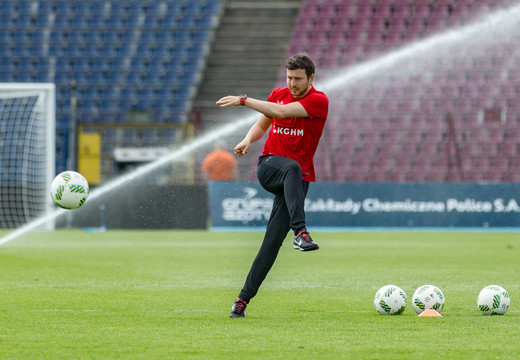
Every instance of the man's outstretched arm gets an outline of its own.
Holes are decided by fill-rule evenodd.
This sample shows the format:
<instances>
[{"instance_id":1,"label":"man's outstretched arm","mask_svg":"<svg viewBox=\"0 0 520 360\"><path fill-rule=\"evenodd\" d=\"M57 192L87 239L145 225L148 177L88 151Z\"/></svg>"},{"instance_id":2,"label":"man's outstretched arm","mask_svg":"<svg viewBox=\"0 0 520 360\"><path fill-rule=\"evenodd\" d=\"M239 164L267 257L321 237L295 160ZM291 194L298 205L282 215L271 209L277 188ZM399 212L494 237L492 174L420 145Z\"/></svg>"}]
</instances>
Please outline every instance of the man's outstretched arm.
<instances>
[{"instance_id":1,"label":"man's outstretched arm","mask_svg":"<svg viewBox=\"0 0 520 360\"><path fill-rule=\"evenodd\" d=\"M245 101L245 106L263 114L268 117L278 118L281 119L293 117L308 117L308 114L304 107L298 102L292 102L288 104L279 104L272 102L264 101L248 97ZM218 100L216 104L222 107L233 106L240 106L240 98L237 96L233 96L229 95Z\"/></svg>"}]
</instances>

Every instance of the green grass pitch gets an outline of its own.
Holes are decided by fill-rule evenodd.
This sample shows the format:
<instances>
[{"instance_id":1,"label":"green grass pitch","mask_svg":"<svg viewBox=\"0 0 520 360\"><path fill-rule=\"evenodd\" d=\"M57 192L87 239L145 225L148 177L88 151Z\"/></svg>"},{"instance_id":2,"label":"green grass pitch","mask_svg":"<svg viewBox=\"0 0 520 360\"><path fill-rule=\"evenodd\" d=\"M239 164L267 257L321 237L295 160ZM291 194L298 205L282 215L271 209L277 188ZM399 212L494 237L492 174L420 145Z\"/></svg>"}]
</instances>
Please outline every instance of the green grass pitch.
<instances>
[{"instance_id":1,"label":"green grass pitch","mask_svg":"<svg viewBox=\"0 0 520 360\"><path fill-rule=\"evenodd\" d=\"M287 239L274 266L258 294L248 306L245 319L229 319L233 299L237 296L264 234L257 232L216 233L200 231L110 231L103 233L86 233L78 229L28 234L0 247L0 359L372 359L475 359L520 358L518 340L520 333L520 233L388 232L311 233L321 248L316 252L304 253L293 250L291 240ZM440 318L421 318L416 315L410 302L414 289L423 284L434 284L443 291L447 302ZM511 307L505 316L482 316L477 308L476 301L479 291L488 284L500 284L510 293ZM401 316L381 316L374 310L373 301L376 291L385 284L399 285L407 294L409 299L406 311Z\"/></svg>"}]
</instances>

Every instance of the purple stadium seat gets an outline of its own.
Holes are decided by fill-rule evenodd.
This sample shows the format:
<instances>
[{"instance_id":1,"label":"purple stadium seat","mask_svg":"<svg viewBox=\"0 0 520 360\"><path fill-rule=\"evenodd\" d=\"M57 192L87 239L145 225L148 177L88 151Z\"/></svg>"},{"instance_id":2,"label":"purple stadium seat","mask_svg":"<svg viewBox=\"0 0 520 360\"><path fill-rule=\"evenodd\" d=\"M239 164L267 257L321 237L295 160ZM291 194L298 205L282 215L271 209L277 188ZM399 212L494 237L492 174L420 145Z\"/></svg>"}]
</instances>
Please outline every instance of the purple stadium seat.
<instances>
[{"instance_id":1,"label":"purple stadium seat","mask_svg":"<svg viewBox=\"0 0 520 360\"><path fill-rule=\"evenodd\" d=\"M520 173L520 157L516 156L512 157L510 157L510 167L509 171L513 171L518 172Z\"/></svg>"},{"instance_id":2,"label":"purple stadium seat","mask_svg":"<svg viewBox=\"0 0 520 360\"><path fill-rule=\"evenodd\" d=\"M499 145L501 144L485 139L481 144L481 156L490 157L494 157L498 155L499 151Z\"/></svg>"},{"instance_id":3,"label":"purple stadium seat","mask_svg":"<svg viewBox=\"0 0 520 360\"><path fill-rule=\"evenodd\" d=\"M364 159L359 163L356 163L356 167L361 165L362 163L367 166L366 170L368 170L370 165L369 163L369 159L377 153L378 149L378 147L376 143L372 142L364 142L358 147L356 147L356 154L362 158L360 159ZM357 160L359 161L359 157Z\"/></svg>"},{"instance_id":4,"label":"purple stadium seat","mask_svg":"<svg viewBox=\"0 0 520 360\"><path fill-rule=\"evenodd\" d=\"M486 130L487 134L486 135L486 140L496 144L502 143L505 137L504 130L499 123L498 127L488 127Z\"/></svg>"},{"instance_id":5,"label":"purple stadium seat","mask_svg":"<svg viewBox=\"0 0 520 360\"><path fill-rule=\"evenodd\" d=\"M333 51L340 52L342 52L341 48L346 44L347 40L347 36L345 32L343 31L334 30L329 33L329 49Z\"/></svg>"},{"instance_id":6,"label":"purple stadium seat","mask_svg":"<svg viewBox=\"0 0 520 360\"><path fill-rule=\"evenodd\" d=\"M312 18L317 18L319 15L319 3L311 0L307 0L304 5L301 12L305 14L305 16Z\"/></svg>"},{"instance_id":7,"label":"purple stadium seat","mask_svg":"<svg viewBox=\"0 0 520 360\"><path fill-rule=\"evenodd\" d=\"M409 38L417 38L419 32L420 35L424 30L425 28L425 22L424 18L414 16L409 19L407 26L406 37Z\"/></svg>"},{"instance_id":8,"label":"purple stadium seat","mask_svg":"<svg viewBox=\"0 0 520 360\"><path fill-rule=\"evenodd\" d=\"M408 114L413 112L417 109L416 102L412 99L408 99L404 98L403 100L397 103L397 110L399 113Z\"/></svg>"},{"instance_id":9,"label":"purple stadium seat","mask_svg":"<svg viewBox=\"0 0 520 360\"><path fill-rule=\"evenodd\" d=\"M429 166L430 170L434 172L446 172L448 168L448 154L440 150L438 155L431 158L431 160Z\"/></svg>"},{"instance_id":10,"label":"purple stadium seat","mask_svg":"<svg viewBox=\"0 0 520 360\"><path fill-rule=\"evenodd\" d=\"M414 168L420 169L426 171L426 170L430 171L432 167L432 165L439 156L439 148L437 147L433 152L429 147L426 151L426 149L420 149L417 155L414 160Z\"/></svg>"},{"instance_id":11,"label":"purple stadium seat","mask_svg":"<svg viewBox=\"0 0 520 360\"><path fill-rule=\"evenodd\" d=\"M364 19L368 19L372 17L372 8L371 4L367 4L366 2L359 2L352 10L353 13L352 16L357 19L364 18Z\"/></svg>"},{"instance_id":12,"label":"purple stadium seat","mask_svg":"<svg viewBox=\"0 0 520 360\"><path fill-rule=\"evenodd\" d=\"M351 29L351 31L349 31L347 35L347 39L348 43L352 48L360 44L364 41L365 33L363 30L359 30Z\"/></svg>"},{"instance_id":13,"label":"purple stadium seat","mask_svg":"<svg viewBox=\"0 0 520 360\"><path fill-rule=\"evenodd\" d=\"M520 170L518 169L514 169L516 170L511 170L504 173L502 177L502 181L507 182L520 182Z\"/></svg>"},{"instance_id":14,"label":"purple stadium seat","mask_svg":"<svg viewBox=\"0 0 520 360\"><path fill-rule=\"evenodd\" d=\"M372 119L374 124L384 124L382 125L375 125L379 128L385 126L383 142L385 144L396 144L401 142L402 138L402 129L390 126L390 122L385 118L380 118L376 117Z\"/></svg>"},{"instance_id":15,"label":"purple stadium seat","mask_svg":"<svg viewBox=\"0 0 520 360\"><path fill-rule=\"evenodd\" d=\"M416 155L418 150L417 147L417 143L415 142L407 142L407 141L401 143L399 148L397 154L396 164L399 163L403 166L408 160L408 165L410 165L411 159Z\"/></svg>"},{"instance_id":16,"label":"purple stadium seat","mask_svg":"<svg viewBox=\"0 0 520 360\"><path fill-rule=\"evenodd\" d=\"M393 19L397 19L402 20L409 19L411 16L411 9L409 5L401 1L397 1L395 5L394 10L392 17Z\"/></svg>"},{"instance_id":17,"label":"purple stadium seat","mask_svg":"<svg viewBox=\"0 0 520 360\"><path fill-rule=\"evenodd\" d=\"M415 183L420 183L425 182L426 174L427 176L428 172L424 170L420 169L412 169L408 174L405 181Z\"/></svg>"},{"instance_id":18,"label":"purple stadium seat","mask_svg":"<svg viewBox=\"0 0 520 360\"><path fill-rule=\"evenodd\" d=\"M440 2L433 5L433 10L431 14L432 18L446 18L450 16L451 14L451 4L444 3Z\"/></svg>"},{"instance_id":19,"label":"purple stadium seat","mask_svg":"<svg viewBox=\"0 0 520 360\"><path fill-rule=\"evenodd\" d=\"M392 11L391 4L389 4L382 2L383 3L379 3L377 7L376 6L374 10L373 17L375 19L381 19L385 20L391 17L392 13Z\"/></svg>"},{"instance_id":20,"label":"purple stadium seat","mask_svg":"<svg viewBox=\"0 0 520 360\"><path fill-rule=\"evenodd\" d=\"M372 182L383 182L387 181L387 173L386 171L372 170L371 172L367 174L366 179L365 181Z\"/></svg>"},{"instance_id":21,"label":"purple stadium seat","mask_svg":"<svg viewBox=\"0 0 520 360\"><path fill-rule=\"evenodd\" d=\"M350 19L355 17L357 13L357 9L355 3L352 1L346 1L339 4L338 3L336 14L338 18L342 17L340 18Z\"/></svg>"},{"instance_id":22,"label":"purple stadium seat","mask_svg":"<svg viewBox=\"0 0 520 360\"><path fill-rule=\"evenodd\" d=\"M438 154L439 149L439 145L441 141L437 141L424 141L420 142L419 147L419 155L430 159Z\"/></svg>"},{"instance_id":23,"label":"purple stadium seat","mask_svg":"<svg viewBox=\"0 0 520 360\"><path fill-rule=\"evenodd\" d=\"M436 144L442 141L444 137L445 133L445 131L444 127L438 127L436 128L430 128L425 131L424 136L424 142L427 143L431 143Z\"/></svg>"},{"instance_id":24,"label":"purple stadium seat","mask_svg":"<svg viewBox=\"0 0 520 360\"><path fill-rule=\"evenodd\" d=\"M336 16L336 5L332 3L328 3L327 1L320 9L319 12L319 18L324 18L328 19L335 18Z\"/></svg>"},{"instance_id":25,"label":"purple stadium seat","mask_svg":"<svg viewBox=\"0 0 520 360\"><path fill-rule=\"evenodd\" d=\"M499 90L500 95L502 98L511 99L515 99L518 97L518 93L515 85L509 83L505 83L500 85Z\"/></svg>"},{"instance_id":26,"label":"purple stadium seat","mask_svg":"<svg viewBox=\"0 0 520 360\"><path fill-rule=\"evenodd\" d=\"M315 46L322 46L328 43L328 38L327 33L319 31L314 31L316 32L312 32L309 39L312 45L313 44Z\"/></svg>"},{"instance_id":27,"label":"purple stadium seat","mask_svg":"<svg viewBox=\"0 0 520 360\"><path fill-rule=\"evenodd\" d=\"M381 31L377 30L369 30L371 31L366 31L365 43L369 44L374 45L381 43L383 40L383 35Z\"/></svg>"},{"instance_id":28,"label":"purple stadium seat","mask_svg":"<svg viewBox=\"0 0 520 360\"><path fill-rule=\"evenodd\" d=\"M367 59L371 59L382 53L381 46L382 45L378 42L367 42L359 49L362 49L362 52L363 58Z\"/></svg>"},{"instance_id":29,"label":"purple stadium seat","mask_svg":"<svg viewBox=\"0 0 520 360\"><path fill-rule=\"evenodd\" d=\"M414 5L413 10L413 15L415 18L419 18L426 19L430 17L430 5L431 4L418 2Z\"/></svg>"},{"instance_id":30,"label":"purple stadium seat","mask_svg":"<svg viewBox=\"0 0 520 360\"><path fill-rule=\"evenodd\" d=\"M387 176L387 180L391 182L407 182L408 178L408 172L400 171L394 169L394 170L389 171L386 175Z\"/></svg>"},{"instance_id":31,"label":"purple stadium seat","mask_svg":"<svg viewBox=\"0 0 520 360\"><path fill-rule=\"evenodd\" d=\"M338 32L344 32L350 29L350 21L348 18L344 18L343 17L339 18L336 18L333 25L332 30Z\"/></svg>"},{"instance_id":32,"label":"purple stadium seat","mask_svg":"<svg viewBox=\"0 0 520 360\"><path fill-rule=\"evenodd\" d=\"M319 64L322 69L333 69L337 68L339 63L338 61L338 57L336 56L328 57L326 54L324 57L319 60Z\"/></svg>"},{"instance_id":33,"label":"purple stadium seat","mask_svg":"<svg viewBox=\"0 0 520 360\"><path fill-rule=\"evenodd\" d=\"M388 20L388 25L386 29L389 32L402 32L406 30L407 28L405 18L393 17L392 18Z\"/></svg>"},{"instance_id":34,"label":"purple stadium seat","mask_svg":"<svg viewBox=\"0 0 520 360\"><path fill-rule=\"evenodd\" d=\"M480 143L478 143L474 140L467 142L462 145L459 150L460 153L463 158L469 158L479 156L481 152L480 151Z\"/></svg>"},{"instance_id":35,"label":"purple stadium seat","mask_svg":"<svg viewBox=\"0 0 520 360\"><path fill-rule=\"evenodd\" d=\"M393 163L392 159L384 154L381 155L375 158L371 165L372 172L386 172L392 169Z\"/></svg>"},{"instance_id":36,"label":"purple stadium seat","mask_svg":"<svg viewBox=\"0 0 520 360\"><path fill-rule=\"evenodd\" d=\"M487 157L478 156L478 157L469 158L469 159L464 158L463 161L463 169L465 169L482 173L486 172L490 167L489 161Z\"/></svg>"},{"instance_id":37,"label":"purple stadium seat","mask_svg":"<svg viewBox=\"0 0 520 360\"><path fill-rule=\"evenodd\" d=\"M499 151L499 155L505 158L515 158L518 154L518 145L517 141L509 141L501 144L500 143Z\"/></svg>"},{"instance_id":38,"label":"purple stadium seat","mask_svg":"<svg viewBox=\"0 0 520 360\"><path fill-rule=\"evenodd\" d=\"M304 31L309 31L313 29L314 27L314 19L315 18L307 17L299 21L295 24L295 28L293 38L293 42L294 40L294 35L295 35Z\"/></svg>"},{"instance_id":39,"label":"purple stadium seat","mask_svg":"<svg viewBox=\"0 0 520 360\"><path fill-rule=\"evenodd\" d=\"M384 51L390 51L402 45L403 40L402 35L402 31L388 31L384 36L383 40L382 49Z\"/></svg>"},{"instance_id":40,"label":"purple stadium seat","mask_svg":"<svg viewBox=\"0 0 520 360\"><path fill-rule=\"evenodd\" d=\"M362 171L352 170L345 175L345 176L344 180L348 182L362 182L366 181L367 177L367 173Z\"/></svg>"},{"instance_id":41,"label":"purple stadium seat","mask_svg":"<svg viewBox=\"0 0 520 360\"><path fill-rule=\"evenodd\" d=\"M392 170L400 172L409 172L412 167L413 154L408 153L404 152L401 152L397 154L397 155L394 159L394 163L392 167Z\"/></svg>"},{"instance_id":42,"label":"purple stadium seat","mask_svg":"<svg viewBox=\"0 0 520 360\"><path fill-rule=\"evenodd\" d=\"M503 181L503 172L500 172L491 170L487 172L482 174L483 178L484 181L489 182L498 183Z\"/></svg>"},{"instance_id":43,"label":"purple stadium seat","mask_svg":"<svg viewBox=\"0 0 520 360\"><path fill-rule=\"evenodd\" d=\"M355 141L350 141L343 139L342 141L337 144L332 145L334 148L338 147L337 148L338 153L341 153L345 160L346 159L347 159L353 156L354 156L356 149L356 145Z\"/></svg>"},{"instance_id":44,"label":"purple stadium seat","mask_svg":"<svg viewBox=\"0 0 520 360\"><path fill-rule=\"evenodd\" d=\"M447 24L447 20L443 17L433 17L431 18L426 21L425 31L426 30L428 34L432 34L438 32L439 32L448 27L449 27Z\"/></svg>"},{"instance_id":45,"label":"purple stadium seat","mask_svg":"<svg viewBox=\"0 0 520 360\"><path fill-rule=\"evenodd\" d=\"M463 173L463 180L466 182L480 182L485 181L485 173L478 171L468 170Z\"/></svg>"},{"instance_id":46,"label":"purple stadium seat","mask_svg":"<svg viewBox=\"0 0 520 360\"><path fill-rule=\"evenodd\" d=\"M436 183L441 182L445 182L446 180L446 174L443 172L434 171L430 171L430 172L425 173L424 180L426 182L432 182Z\"/></svg>"},{"instance_id":47,"label":"purple stadium seat","mask_svg":"<svg viewBox=\"0 0 520 360\"><path fill-rule=\"evenodd\" d=\"M469 17L470 15L470 6L469 8L467 4L463 4L460 0L452 8L452 10L451 17L455 19L465 19Z\"/></svg>"},{"instance_id":48,"label":"purple stadium seat","mask_svg":"<svg viewBox=\"0 0 520 360\"><path fill-rule=\"evenodd\" d=\"M510 170L510 163L509 158L500 156L497 156L490 159L490 169L493 171L501 173L504 173Z\"/></svg>"},{"instance_id":49,"label":"purple stadium seat","mask_svg":"<svg viewBox=\"0 0 520 360\"><path fill-rule=\"evenodd\" d=\"M357 17L351 21L351 30L357 32L364 32L371 29L372 22L370 18L361 17Z\"/></svg>"}]
</instances>

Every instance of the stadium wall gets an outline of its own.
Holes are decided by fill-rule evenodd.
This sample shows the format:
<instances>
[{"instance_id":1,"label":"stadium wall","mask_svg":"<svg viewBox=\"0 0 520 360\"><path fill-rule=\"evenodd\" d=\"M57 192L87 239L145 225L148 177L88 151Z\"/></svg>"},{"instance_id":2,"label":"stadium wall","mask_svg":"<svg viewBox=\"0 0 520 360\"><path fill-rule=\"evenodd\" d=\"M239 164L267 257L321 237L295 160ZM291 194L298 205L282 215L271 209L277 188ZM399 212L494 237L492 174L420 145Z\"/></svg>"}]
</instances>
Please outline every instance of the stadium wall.
<instances>
[{"instance_id":1,"label":"stadium wall","mask_svg":"<svg viewBox=\"0 0 520 360\"><path fill-rule=\"evenodd\" d=\"M515 183L348 183L311 183L305 206L307 222L310 229L320 230L346 230L358 228L469 228L501 230L520 227L520 196L520 184ZM259 184L252 182L229 183L225 182L211 182L209 187L211 230L263 230L267 223L271 210L273 196L264 190Z\"/></svg>"},{"instance_id":2,"label":"stadium wall","mask_svg":"<svg viewBox=\"0 0 520 360\"><path fill-rule=\"evenodd\" d=\"M206 229L208 216L208 194L206 185L154 185L142 184L129 184L116 192L118 194L108 194L101 198L89 199L83 207L77 210L71 211L57 222L57 227L80 227L93 229L105 227L109 229Z\"/></svg>"}]
</instances>

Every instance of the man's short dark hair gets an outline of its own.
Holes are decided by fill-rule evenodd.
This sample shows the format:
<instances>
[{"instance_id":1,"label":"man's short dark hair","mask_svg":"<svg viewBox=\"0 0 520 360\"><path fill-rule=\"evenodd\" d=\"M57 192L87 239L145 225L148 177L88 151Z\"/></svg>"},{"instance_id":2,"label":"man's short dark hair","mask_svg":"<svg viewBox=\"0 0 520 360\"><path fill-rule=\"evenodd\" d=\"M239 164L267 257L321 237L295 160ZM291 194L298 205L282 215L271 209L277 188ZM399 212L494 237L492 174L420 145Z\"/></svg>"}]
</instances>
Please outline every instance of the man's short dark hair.
<instances>
[{"instance_id":1,"label":"man's short dark hair","mask_svg":"<svg viewBox=\"0 0 520 360\"><path fill-rule=\"evenodd\" d=\"M308 78L315 73L315 67L313 62L307 53L300 53L294 55L287 60L286 65L286 69L289 70L304 69Z\"/></svg>"}]
</instances>

